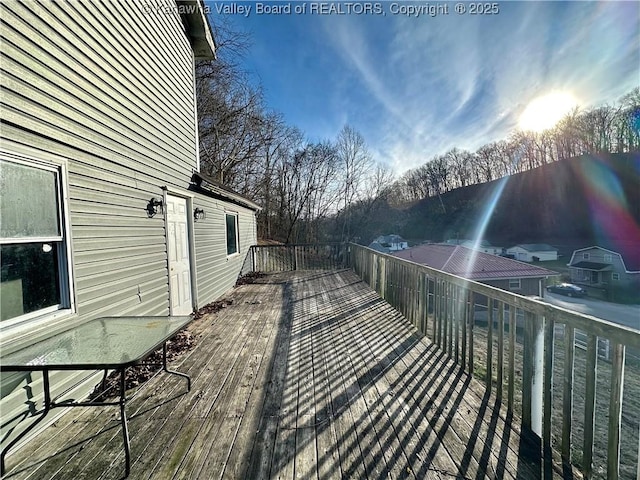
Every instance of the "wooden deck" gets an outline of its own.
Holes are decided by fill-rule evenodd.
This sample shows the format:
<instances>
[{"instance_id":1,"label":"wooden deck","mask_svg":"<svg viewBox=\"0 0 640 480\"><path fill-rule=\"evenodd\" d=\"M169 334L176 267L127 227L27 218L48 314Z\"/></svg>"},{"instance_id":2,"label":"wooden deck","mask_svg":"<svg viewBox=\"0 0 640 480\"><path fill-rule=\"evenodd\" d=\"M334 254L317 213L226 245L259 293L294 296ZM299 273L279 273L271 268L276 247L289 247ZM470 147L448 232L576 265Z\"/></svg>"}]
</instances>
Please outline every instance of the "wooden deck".
<instances>
[{"instance_id":1,"label":"wooden deck","mask_svg":"<svg viewBox=\"0 0 640 480\"><path fill-rule=\"evenodd\" d=\"M350 271L333 272L299 272L271 275L232 291L233 304L220 312L203 317L191 326L199 345L171 367L191 374L194 383L191 392L185 393L185 380L168 375L158 375L127 406L132 453L131 478L251 479L255 478L348 479L410 478L459 479L509 478L540 479L540 448L520 434L519 420L511 418L479 382L470 378ZM122 441L116 407L71 410L24 448L8 456L8 479L119 479L124 473Z\"/></svg>"}]
</instances>

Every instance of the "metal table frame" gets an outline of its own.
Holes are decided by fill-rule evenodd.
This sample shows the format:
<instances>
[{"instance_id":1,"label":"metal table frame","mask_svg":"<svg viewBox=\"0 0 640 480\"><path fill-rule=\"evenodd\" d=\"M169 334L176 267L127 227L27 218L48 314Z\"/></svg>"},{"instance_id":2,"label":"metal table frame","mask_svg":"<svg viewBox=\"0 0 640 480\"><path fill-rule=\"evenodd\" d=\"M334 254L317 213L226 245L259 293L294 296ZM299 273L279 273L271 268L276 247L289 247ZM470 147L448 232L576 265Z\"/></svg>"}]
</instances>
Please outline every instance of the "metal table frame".
<instances>
[{"instance_id":1,"label":"metal table frame","mask_svg":"<svg viewBox=\"0 0 640 480\"><path fill-rule=\"evenodd\" d=\"M39 417L27 427L3 449L0 455L0 476L6 473L5 458L11 448L17 444L43 420L52 408L65 407L119 406L125 454L125 477L130 474L130 444L125 406L127 401L125 385L125 376L127 368L138 365L161 365L164 372L182 377L187 380L187 391L191 391L191 379L189 375L169 369L167 365L167 342L188 325L189 321L170 331L161 340L148 345L147 349L140 355L133 359L118 363L62 364L49 365L5 364L4 359L0 363L0 372L42 372L44 395L43 409ZM109 369L119 372L119 399L115 401L66 401L58 402L51 398L51 388L49 376L49 372L60 370L104 370L102 381L103 392ZM161 364L145 363L142 361L161 347L163 352ZM108 321L110 318L101 318L93 321ZM166 320L172 317L155 317ZM10 355L6 356L10 359Z\"/></svg>"}]
</instances>

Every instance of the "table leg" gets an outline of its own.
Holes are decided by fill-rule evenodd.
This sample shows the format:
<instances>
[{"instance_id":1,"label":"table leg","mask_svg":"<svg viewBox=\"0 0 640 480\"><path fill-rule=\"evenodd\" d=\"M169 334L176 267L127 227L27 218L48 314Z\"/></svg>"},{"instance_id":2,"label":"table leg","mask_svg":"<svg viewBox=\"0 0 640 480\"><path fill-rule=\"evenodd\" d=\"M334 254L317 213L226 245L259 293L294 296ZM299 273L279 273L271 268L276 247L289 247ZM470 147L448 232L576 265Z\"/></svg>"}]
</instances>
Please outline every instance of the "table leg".
<instances>
[{"instance_id":1,"label":"table leg","mask_svg":"<svg viewBox=\"0 0 640 480\"><path fill-rule=\"evenodd\" d=\"M166 341L163 345L163 368L165 372L182 377L187 379L188 389L189 392L191 388L191 380L189 375L183 373L168 369L167 364L167 345Z\"/></svg>"},{"instance_id":2,"label":"table leg","mask_svg":"<svg viewBox=\"0 0 640 480\"><path fill-rule=\"evenodd\" d=\"M4 475L6 470L5 467L5 458L9 450L19 442L23 438L38 424L46 417L51 407L51 400L49 376L49 372L45 369L43 372L44 405L44 410L39 418L38 418L33 422L15 438L3 449L0 455L0 475Z\"/></svg>"},{"instance_id":3,"label":"table leg","mask_svg":"<svg viewBox=\"0 0 640 480\"><path fill-rule=\"evenodd\" d=\"M119 401L124 445L125 451L125 478L130 474L130 444L127 421L126 413L125 409L126 401L125 376L125 370L124 368L120 370L120 401Z\"/></svg>"}]
</instances>

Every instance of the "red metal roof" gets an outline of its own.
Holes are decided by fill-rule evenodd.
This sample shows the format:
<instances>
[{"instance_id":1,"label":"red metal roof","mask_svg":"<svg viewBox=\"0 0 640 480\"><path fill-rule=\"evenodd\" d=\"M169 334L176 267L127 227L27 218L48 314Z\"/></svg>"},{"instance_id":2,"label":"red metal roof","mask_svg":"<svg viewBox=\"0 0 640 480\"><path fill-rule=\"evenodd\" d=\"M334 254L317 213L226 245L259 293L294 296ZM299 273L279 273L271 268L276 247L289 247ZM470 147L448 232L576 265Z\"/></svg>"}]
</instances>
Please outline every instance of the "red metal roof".
<instances>
[{"instance_id":1,"label":"red metal roof","mask_svg":"<svg viewBox=\"0 0 640 480\"><path fill-rule=\"evenodd\" d=\"M401 258L459 276L473 280L508 279L508 278L543 277L559 275L558 273L535 265L477 251L461 246L437 244L419 245L403 251L393 252L394 256Z\"/></svg>"}]
</instances>

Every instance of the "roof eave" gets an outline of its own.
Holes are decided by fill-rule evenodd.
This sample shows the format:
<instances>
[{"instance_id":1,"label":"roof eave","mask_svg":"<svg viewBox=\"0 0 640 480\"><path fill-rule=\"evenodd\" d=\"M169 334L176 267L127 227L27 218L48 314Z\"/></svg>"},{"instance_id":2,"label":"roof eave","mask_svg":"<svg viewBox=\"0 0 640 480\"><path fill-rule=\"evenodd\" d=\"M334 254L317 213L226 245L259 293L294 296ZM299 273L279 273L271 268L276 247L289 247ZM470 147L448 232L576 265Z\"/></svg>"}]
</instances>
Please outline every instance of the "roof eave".
<instances>
[{"instance_id":1,"label":"roof eave","mask_svg":"<svg viewBox=\"0 0 640 480\"><path fill-rule=\"evenodd\" d=\"M206 15L208 8L204 5L203 0L177 0L177 3L180 8L180 12L187 35L189 37L195 60L214 60L216 57L216 47L211 27Z\"/></svg>"},{"instance_id":2,"label":"roof eave","mask_svg":"<svg viewBox=\"0 0 640 480\"><path fill-rule=\"evenodd\" d=\"M258 212L262 210L262 207L245 197L229 188L218 183L209 177L196 171L192 176L192 183L195 188L203 192L223 199L230 202L252 210Z\"/></svg>"}]
</instances>

